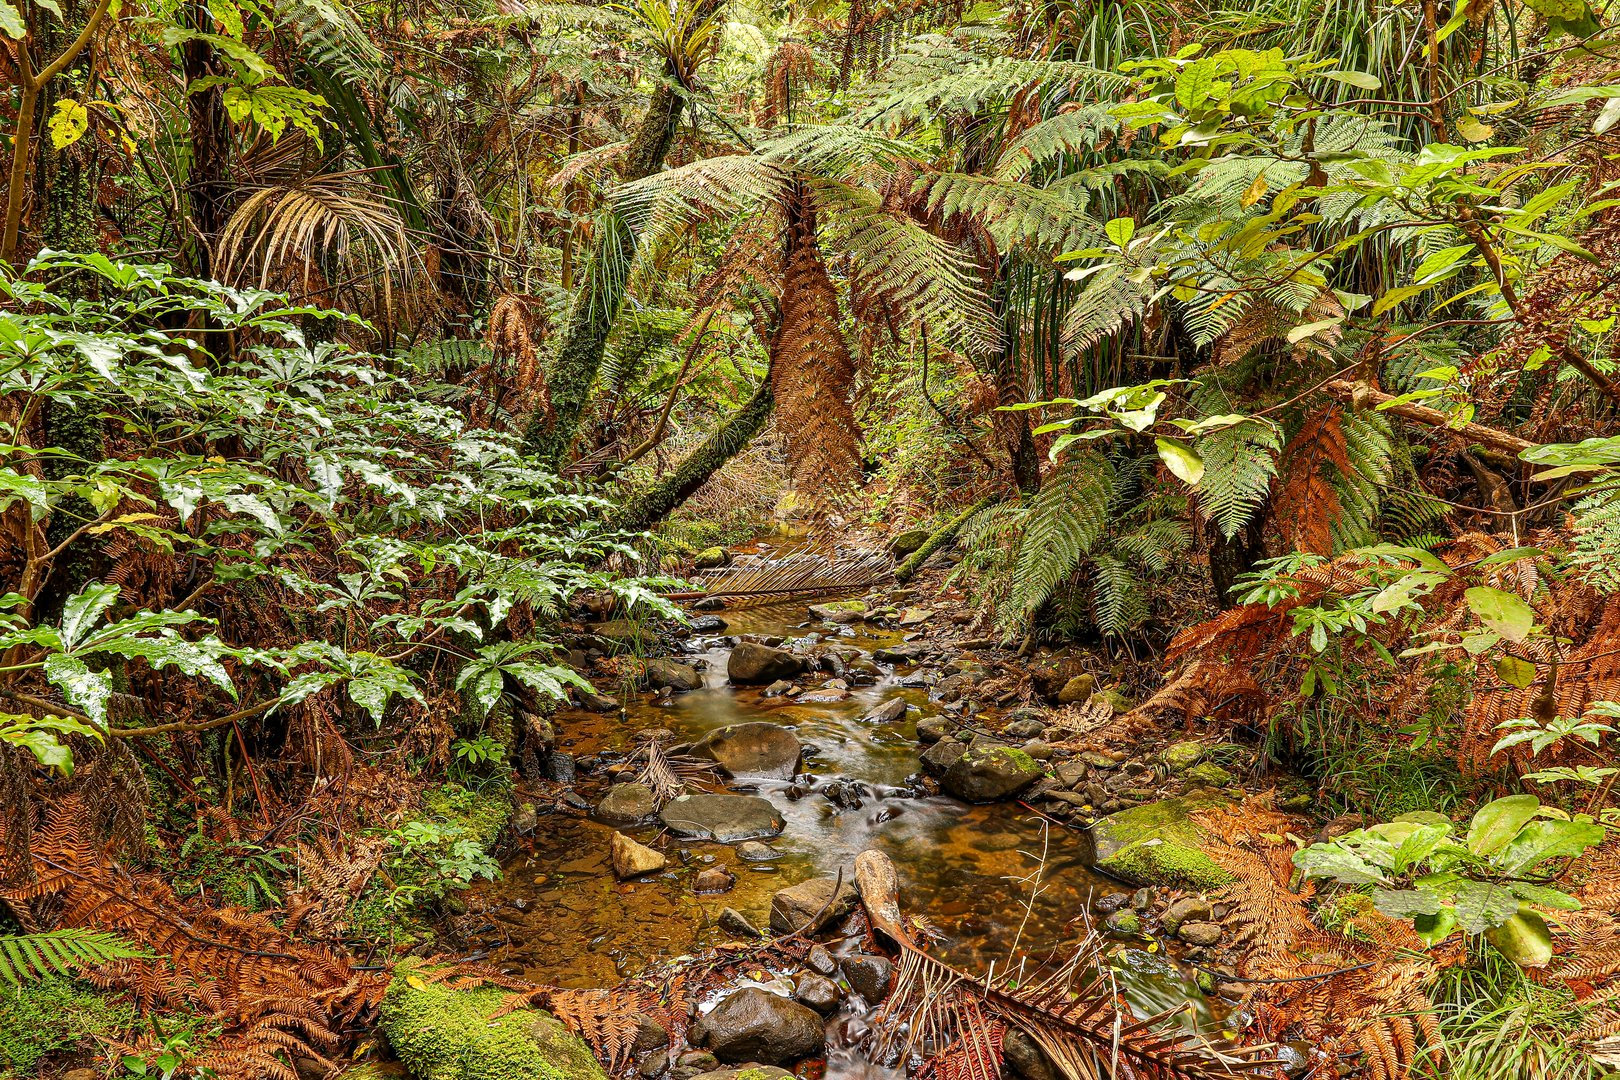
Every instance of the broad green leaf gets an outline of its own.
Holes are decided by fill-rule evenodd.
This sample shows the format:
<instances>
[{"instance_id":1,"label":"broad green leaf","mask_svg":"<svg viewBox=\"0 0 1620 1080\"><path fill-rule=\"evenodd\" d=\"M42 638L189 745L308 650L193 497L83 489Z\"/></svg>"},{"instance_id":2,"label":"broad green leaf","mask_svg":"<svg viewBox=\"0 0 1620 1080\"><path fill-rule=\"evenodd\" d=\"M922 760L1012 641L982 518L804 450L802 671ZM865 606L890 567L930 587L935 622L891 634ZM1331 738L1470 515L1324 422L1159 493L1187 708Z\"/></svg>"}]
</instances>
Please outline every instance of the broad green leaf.
<instances>
[{"instance_id":1,"label":"broad green leaf","mask_svg":"<svg viewBox=\"0 0 1620 1080\"><path fill-rule=\"evenodd\" d=\"M1176 439L1156 437L1155 444L1159 457L1175 476L1191 487L1197 486L1205 472L1204 462L1194 450L1185 443Z\"/></svg>"},{"instance_id":2,"label":"broad green leaf","mask_svg":"<svg viewBox=\"0 0 1620 1080\"><path fill-rule=\"evenodd\" d=\"M1463 114L1455 120L1455 126L1459 134L1467 141L1471 143L1483 142L1489 140L1494 134L1494 128L1490 125L1484 123L1471 115Z\"/></svg>"},{"instance_id":3,"label":"broad green leaf","mask_svg":"<svg viewBox=\"0 0 1620 1080\"><path fill-rule=\"evenodd\" d=\"M64 605L60 632L64 650L71 652L87 637L91 629L116 600L120 591L118 586L93 581L68 599Z\"/></svg>"},{"instance_id":4,"label":"broad green leaf","mask_svg":"<svg viewBox=\"0 0 1620 1080\"><path fill-rule=\"evenodd\" d=\"M1290 344L1298 343L1323 331L1339 325L1344 321L1342 317L1337 316L1292 328L1285 337Z\"/></svg>"},{"instance_id":5,"label":"broad green leaf","mask_svg":"<svg viewBox=\"0 0 1620 1080\"><path fill-rule=\"evenodd\" d=\"M1528 638L1534 626L1535 614L1532 608L1516 594L1485 586L1476 586L1465 591L1465 601L1472 612L1484 623L1506 640L1519 643Z\"/></svg>"},{"instance_id":6,"label":"broad green leaf","mask_svg":"<svg viewBox=\"0 0 1620 1080\"><path fill-rule=\"evenodd\" d=\"M1215 67L1214 63L1208 59L1201 59L1188 64L1177 77L1175 87L1176 102L1185 109L1191 110L1199 107L1208 99L1213 84Z\"/></svg>"},{"instance_id":7,"label":"broad green leaf","mask_svg":"<svg viewBox=\"0 0 1620 1080\"><path fill-rule=\"evenodd\" d=\"M47 679L63 692L69 703L84 713L98 726L105 727L107 723L106 705L112 693L113 685L111 676L104 672L92 671L81 659L58 653L46 658L43 669Z\"/></svg>"},{"instance_id":8,"label":"broad green leaf","mask_svg":"<svg viewBox=\"0 0 1620 1080\"><path fill-rule=\"evenodd\" d=\"M1482 881L1464 880L1458 883L1452 904L1459 924L1466 933L1479 934L1500 925L1515 915L1520 909L1520 900L1505 886Z\"/></svg>"},{"instance_id":9,"label":"broad green leaf","mask_svg":"<svg viewBox=\"0 0 1620 1080\"><path fill-rule=\"evenodd\" d=\"M1539 914L1529 910L1522 910L1486 933L1487 940L1508 959L1522 967L1541 967L1550 962L1553 953L1550 928Z\"/></svg>"},{"instance_id":10,"label":"broad green leaf","mask_svg":"<svg viewBox=\"0 0 1620 1080\"><path fill-rule=\"evenodd\" d=\"M1392 918L1409 919L1419 915L1435 915L1442 909L1443 905L1439 896L1426 890L1380 890L1373 892L1374 905L1379 912Z\"/></svg>"},{"instance_id":11,"label":"broad green leaf","mask_svg":"<svg viewBox=\"0 0 1620 1080\"><path fill-rule=\"evenodd\" d=\"M1134 219L1127 217L1113 218L1105 224L1104 229L1107 236L1116 245L1122 248L1126 246L1135 234L1135 224Z\"/></svg>"},{"instance_id":12,"label":"broad green leaf","mask_svg":"<svg viewBox=\"0 0 1620 1080\"><path fill-rule=\"evenodd\" d=\"M1466 843L1470 851L1479 856L1490 857L1501 851L1519 833L1520 829L1533 819L1540 808L1540 800L1533 795L1521 794L1497 799L1480 808L1472 817Z\"/></svg>"},{"instance_id":13,"label":"broad green leaf","mask_svg":"<svg viewBox=\"0 0 1620 1080\"><path fill-rule=\"evenodd\" d=\"M1299 851L1293 857L1293 863L1308 877L1326 877L1352 884L1378 884L1384 882L1384 876L1372 865L1340 844L1336 843L1314 844Z\"/></svg>"},{"instance_id":14,"label":"broad green leaf","mask_svg":"<svg viewBox=\"0 0 1620 1080\"><path fill-rule=\"evenodd\" d=\"M1592 821L1537 820L1524 825L1493 861L1506 875L1522 876L1549 859L1576 856L1604 841L1604 828Z\"/></svg>"},{"instance_id":15,"label":"broad green leaf","mask_svg":"<svg viewBox=\"0 0 1620 1080\"><path fill-rule=\"evenodd\" d=\"M1350 70L1334 70L1319 73L1324 77L1343 84L1366 90L1376 90L1380 88L1381 84L1380 80L1371 74Z\"/></svg>"},{"instance_id":16,"label":"broad green leaf","mask_svg":"<svg viewBox=\"0 0 1620 1080\"><path fill-rule=\"evenodd\" d=\"M1620 122L1620 97L1614 97L1607 100L1594 121L1593 130L1595 134L1605 134Z\"/></svg>"},{"instance_id":17,"label":"broad green leaf","mask_svg":"<svg viewBox=\"0 0 1620 1080\"><path fill-rule=\"evenodd\" d=\"M1502 681L1521 689L1529 687L1535 681L1537 670L1535 664L1511 655L1502 655L1495 665L1496 674Z\"/></svg>"},{"instance_id":18,"label":"broad green leaf","mask_svg":"<svg viewBox=\"0 0 1620 1080\"><path fill-rule=\"evenodd\" d=\"M27 28L21 14L17 8L5 0L0 0L0 29L10 37L16 40L21 40L27 35Z\"/></svg>"}]
</instances>

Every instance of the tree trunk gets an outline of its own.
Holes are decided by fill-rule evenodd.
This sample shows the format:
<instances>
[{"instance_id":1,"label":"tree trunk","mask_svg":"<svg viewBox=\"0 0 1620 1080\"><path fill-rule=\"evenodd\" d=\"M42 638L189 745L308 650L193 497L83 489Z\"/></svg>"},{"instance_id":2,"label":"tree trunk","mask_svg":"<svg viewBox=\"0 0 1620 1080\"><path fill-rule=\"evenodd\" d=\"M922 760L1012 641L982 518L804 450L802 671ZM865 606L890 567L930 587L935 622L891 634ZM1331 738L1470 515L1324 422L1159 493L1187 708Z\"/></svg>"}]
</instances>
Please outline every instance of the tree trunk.
<instances>
[{"instance_id":1,"label":"tree trunk","mask_svg":"<svg viewBox=\"0 0 1620 1080\"><path fill-rule=\"evenodd\" d=\"M193 264L198 277L209 278L219 274L217 245L229 218L229 183L230 123L223 101L223 87L215 86L196 93L185 94L191 154L186 190L190 208L191 235L177 238L182 244L194 244ZM205 41L189 40L181 48L182 69L187 85L205 77L227 74L212 46ZM196 0L188 6L192 30L212 33L214 19L203 0Z\"/></svg>"},{"instance_id":2,"label":"tree trunk","mask_svg":"<svg viewBox=\"0 0 1620 1080\"><path fill-rule=\"evenodd\" d=\"M1247 524L1228 540L1217 524L1211 523L1208 562L1211 585L1217 603L1222 610L1234 606L1235 601L1230 594L1238 578L1251 571L1255 562L1263 553L1263 529L1264 513L1256 513Z\"/></svg>"},{"instance_id":3,"label":"tree trunk","mask_svg":"<svg viewBox=\"0 0 1620 1080\"><path fill-rule=\"evenodd\" d=\"M628 502L612 522L614 528L627 531L642 531L657 523L682 504L732 458L742 451L765 426L776 404L768 374L752 397L735 413L722 424L667 477Z\"/></svg>"},{"instance_id":4,"label":"tree trunk","mask_svg":"<svg viewBox=\"0 0 1620 1080\"><path fill-rule=\"evenodd\" d=\"M606 344L623 298L626 272L637 251L637 236L619 216L609 210L601 224L598 243L583 283L576 292L548 381L552 410L533 414L523 435L523 449L554 469L562 464L602 361ZM667 80L654 93L627 152L621 176L626 183L642 179L659 170L673 142L685 100Z\"/></svg>"},{"instance_id":5,"label":"tree trunk","mask_svg":"<svg viewBox=\"0 0 1620 1080\"><path fill-rule=\"evenodd\" d=\"M1002 500L998 494L991 494L983 497L958 515L948 521L932 535L895 570L896 581L905 582L911 579L931 556L953 541L963 526L977 514Z\"/></svg>"}]
</instances>

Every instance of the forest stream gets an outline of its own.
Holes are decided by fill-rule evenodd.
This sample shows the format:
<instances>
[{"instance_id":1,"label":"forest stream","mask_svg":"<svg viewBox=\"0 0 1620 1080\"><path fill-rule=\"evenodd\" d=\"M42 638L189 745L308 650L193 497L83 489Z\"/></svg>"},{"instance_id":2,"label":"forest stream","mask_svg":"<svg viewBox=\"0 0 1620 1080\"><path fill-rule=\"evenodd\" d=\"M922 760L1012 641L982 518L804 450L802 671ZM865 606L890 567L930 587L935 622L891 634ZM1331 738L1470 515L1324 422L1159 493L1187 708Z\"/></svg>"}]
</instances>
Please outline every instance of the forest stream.
<instances>
[{"instance_id":1,"label":"forest stream","mask_svg":"<svg viewBox=\"0 0 1620 1080\"><path fill-rule=\"evenodd\" d=\"M559 715L560 748L577 770L577 788L595 802L609 785L611 771L660 729L673 735L675 750L721 728L758 721L788 727L804 744L802 764L791 779L737 777L725 789L765 797L786 824L767 847L718 843L687 839L667 848L670 868L642 878L617 880L608 854L614 827L583 814L556 812L540 818L531 844L520 847L482 897L491 962L534 980L575 987L603 987L728 940L720 915L730 907L763 927L774 892L803 880L846 876L858 853L873 847L889 854L898 870L904 906L939 932L935 955L968 971L1001 971L1011 955L1046 957L1086 937L1098 911L1122 905L1133 890L1090 869L1087 837L1014 802L971 806L943 794L927 794L919 773L917 720L940 710L923 681L903 664L881 664L865 684L770 698L758 687L732 686L726 678L728 655L741 636L791 645L826 628L798 602L724 612L724 634L695 635L682 644L705 685L673 696L626 694L625 718L574 710ZM1206 1032L1218 1026L1193 974L1152 948L1116 952L1115 967L1127 997L1143 1014L1189 1002ZM853 996L828 1020L827 1075L901 1075L865 1062L859 1045L871 1009ZM832 640L870 655L901 641L902 633L858 624L839 628ZM735 883L725 891L705 895L695 888L696 875L714 867L731 872ZM871 716L895 698L907 702L907 713L889 722ZM661 831L656 823L630 832L647 844ZM858 941L834 943L833 953L857 951Z\"/></svg>"}]
</instances>

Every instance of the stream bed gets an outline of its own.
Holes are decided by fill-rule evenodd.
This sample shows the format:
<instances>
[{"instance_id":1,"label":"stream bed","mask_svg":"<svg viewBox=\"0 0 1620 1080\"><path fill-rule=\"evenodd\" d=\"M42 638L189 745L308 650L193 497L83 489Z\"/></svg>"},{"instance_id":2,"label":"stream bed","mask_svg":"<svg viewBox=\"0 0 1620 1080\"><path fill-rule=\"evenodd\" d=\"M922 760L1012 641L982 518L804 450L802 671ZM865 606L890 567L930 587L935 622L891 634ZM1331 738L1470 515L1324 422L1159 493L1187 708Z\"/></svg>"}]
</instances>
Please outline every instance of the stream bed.
<instances>
[{"instance_id":1,"label":"stream bed","mask_svg":"<svg viewBox=\"0 0 1620 1080\"><path fill-rule=\"evenodd\" d=\"M569 710L556 716L560 747L580 764L577 790L594 804L608 785L611 766L637 748L636 732L667 728L681 744L728 725L758 720L788 726L805 746L803 771L791 780L733 780L728 789L768 798L787 823L769 844L779 855L769 861L745 862L730 844L674 839L654 825L623 831L665 852L670 866L658 875L627 881L616 880L608 852L615 829L581 814L560 812L541 817L532 842L508 861L500 880L481 890L479 900L505 941L488 960L537 982L573 987L607 987L657 964L732 940L716 923L728 907L764 928L775 891L813 877L849 876L856 854L873 846L889 854L898 870L904 911L921 916L941 935L932 950L946 961L971 971L1004 970L1014 952L1038 957L1071 948L1089 933L1091 903L1131 889L1088 869L1086 838L1014 802L975 806L921 791L916 722L941 710L924 687L902 685L910 668L880 665L881 675L837 701L839 691L817 692L820 676L800 698L766 697L759 687L732 687L726 680L727 657L739 634L796 639L815 632L868 653L899 642L902 634L858 625L829 633L801 602L721 612L726 635L693 636L682 660L699 666L705 686L665 698L626 689L624 717ZM1147 1010L1195 998L1204 1024L1211 1019L1187 974L1163 957L1137 951L1116 966L1129 996ZM877 1075L856 1054L838 1051L840 1029L858 1028L861 1017L846 1015L830 1029L828 1075ZM692 882L699 872L715 865L732 871L736 884L723 894L695 895ZM897 695L912 706L890 724L863 719Z\"/></svg>"}]
</instances>

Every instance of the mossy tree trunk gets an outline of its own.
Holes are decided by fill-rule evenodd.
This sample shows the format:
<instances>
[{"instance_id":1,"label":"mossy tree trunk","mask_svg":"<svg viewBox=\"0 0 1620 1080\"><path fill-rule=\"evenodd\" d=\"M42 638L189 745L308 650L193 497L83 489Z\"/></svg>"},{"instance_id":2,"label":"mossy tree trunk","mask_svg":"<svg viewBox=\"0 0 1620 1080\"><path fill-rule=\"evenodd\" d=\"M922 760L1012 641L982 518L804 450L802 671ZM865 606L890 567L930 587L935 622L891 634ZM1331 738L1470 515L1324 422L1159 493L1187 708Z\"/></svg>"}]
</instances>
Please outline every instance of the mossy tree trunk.
<instances>
[{"instance_id":1,"label":"mossy tree trunk","mask_svg":"<svg viewBox=\"0 0 1620 1080\"><path fill-rule=\"evenodd\" d=\"M979 513L1000 501L1000 496L994 494L985 496L948 521L934 533L895 570L895 578L901 582L909 581L930 557L951 542L966 523Z\"/></svg>"},{"instance_id":2,"label":"mossy tree trunk","mask_svg":"<svg viewBox=\"0 0 1620 1080\"><path fill-rule=\"evenodd\" d=\"M561 465L577 430L580 416L601 366L607 340L623 300L627 271L637 252L637 236L620 215L609 211L599 227L599 239L585 278L574 298L548 379L551 410L534 412L523 435L523 449L555 469ZM671 82L666 80L654 91L626 155L621 177L626 183L645 178L661 168L675 137L685 100Z\"/></svg>"},{"instance_id":3,"label":"mossy tree trunk","mask_svg":"<svg viewBox=\"0 0 1620 1080\"><path fill-rule=\"evenodd\" d=\"M629 531L640 531L651 527L679 506L705 483L724 465L744 449L765 426L776 404L768 374L752 397L735 413L716 429L703 444L689 454L670 475L628 502L613 521L614 527Z\"/></svg>"}]
</instances>

